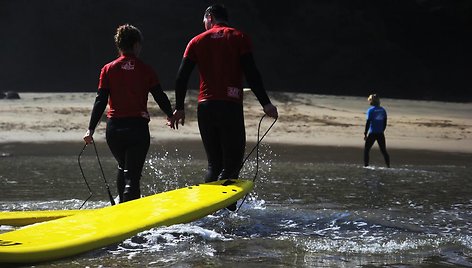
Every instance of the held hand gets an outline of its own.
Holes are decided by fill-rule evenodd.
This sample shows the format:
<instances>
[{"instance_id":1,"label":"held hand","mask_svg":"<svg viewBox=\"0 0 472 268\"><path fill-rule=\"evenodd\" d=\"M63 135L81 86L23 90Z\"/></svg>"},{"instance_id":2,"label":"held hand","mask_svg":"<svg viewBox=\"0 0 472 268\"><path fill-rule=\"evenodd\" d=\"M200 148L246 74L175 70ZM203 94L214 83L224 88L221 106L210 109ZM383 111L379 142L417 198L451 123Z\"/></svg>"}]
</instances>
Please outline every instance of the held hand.
<instances>
[{"instance_id":1,"label":"held hand","mask_svg":"<svg viewBox=\"0 0 472 268\"><path fill-rule=\"evenodd\" d=\"M364 136L364 142L367 138L367 135L365 133Z\"/></svg>"},{"instance_id":2,"label":"held hand","mask_svg":"<svg viewBox=\"0 0 472 268\"><path fill-rule=\"evenodd\" d=\"M175 110L173 114L172 120L170 122L170 127L173 129L178 129L179 121L183 127L185 120L185 111L183 110Z\"/></svg>"},{"instance_id":3,"label":"held hand","mask_svg":"<svg viewBox=\"0 0 472 268\"><path fill-rule=\"evenodd\" d=\"M166 125L173 129L174 129L175 121L175 116L171 116L173 117L167 117Z\"/></svg>"},{"instance_id":4,"label":"held hand","mask_svg":"<svg viewBox=\"0 0 472 268\"><path fill-rule=\"evenodd\" d=\"M83 140L84 140L86 144L90 144L93 143L93 135L94 131L92 130L87 130L83 138Z\"/></svg>"},{"instance_id":5,"label":"held hand","mask_svg":"<svg viewBox=\"0 0 472 268\"><path fill-rule=\"evenodd\" d=\"M265 114L272 118L277 119L278 117L278 112L276 106L272 105L274 104L269 103L269 104L264 105L263 110Z\"/></svg>"}]
</instances>

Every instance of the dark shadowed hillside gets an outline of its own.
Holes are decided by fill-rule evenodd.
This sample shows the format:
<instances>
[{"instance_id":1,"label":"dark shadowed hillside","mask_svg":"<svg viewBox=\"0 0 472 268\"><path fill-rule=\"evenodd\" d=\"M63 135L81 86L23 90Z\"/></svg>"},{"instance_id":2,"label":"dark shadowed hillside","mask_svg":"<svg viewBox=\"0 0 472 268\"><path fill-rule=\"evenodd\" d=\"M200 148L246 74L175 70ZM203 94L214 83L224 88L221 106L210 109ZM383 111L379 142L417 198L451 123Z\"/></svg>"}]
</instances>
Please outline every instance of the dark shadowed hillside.
<instances>
[{"instance_id":1,"label":"dark shadowed hillside","mask_svg":"<svg viewBox=\"0 0 472 268\"><path fill-rule=\"evenodd\" d=\"M342 95L366 95L374 90L385 97L472 101L472 1L464 0L364 0L326 0L322 1L302 0L286 2L263 0L240 0L236 1L221 1L229 8L231 23L249 33L253 39L256 60L269 91L293 91ZM130 1L118 0L0 0L0 47L3 53L0 68L0 91L95 91L101 66L116 56L113 41L114 30L118 24L131 23L141 28L146 38L142 58L157 70L164 88L173 89L175 75L184 49L190 38L203 30L202 21L203 11L212 1L184 0L180 1L162 0L157 1L147 0ZM191 86L197 88L197 76L195 71Z\"/></svg>"}]
</instances>

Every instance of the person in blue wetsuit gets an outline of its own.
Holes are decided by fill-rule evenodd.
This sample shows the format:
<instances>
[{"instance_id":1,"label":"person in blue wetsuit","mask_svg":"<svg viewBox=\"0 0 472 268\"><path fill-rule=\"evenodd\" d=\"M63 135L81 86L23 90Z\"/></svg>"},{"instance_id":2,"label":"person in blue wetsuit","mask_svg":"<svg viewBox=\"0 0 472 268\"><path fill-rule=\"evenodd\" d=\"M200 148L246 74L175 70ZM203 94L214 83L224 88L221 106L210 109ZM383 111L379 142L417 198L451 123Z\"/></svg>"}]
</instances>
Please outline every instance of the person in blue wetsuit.
<instances>
[{"instance_id":1,"label":"person in blue wetsuit","mask_svg":"<svg viewBox=\"0 0 472 268\"><path fill-rule=\"evenodd\" d=\"M386 144L384 132L386 128L387 124L387 113L385 109L380 106L380 100L377 94L372 94L367 98L371 106L368 109L366 113L366 122L364 136L365 143L364 152L364 166L369 166L369 154L370 150L375 142L377 142L385 160L387 167L390 167L390 158L388 153L386 149Z\"/></svg>"}]
</instances>

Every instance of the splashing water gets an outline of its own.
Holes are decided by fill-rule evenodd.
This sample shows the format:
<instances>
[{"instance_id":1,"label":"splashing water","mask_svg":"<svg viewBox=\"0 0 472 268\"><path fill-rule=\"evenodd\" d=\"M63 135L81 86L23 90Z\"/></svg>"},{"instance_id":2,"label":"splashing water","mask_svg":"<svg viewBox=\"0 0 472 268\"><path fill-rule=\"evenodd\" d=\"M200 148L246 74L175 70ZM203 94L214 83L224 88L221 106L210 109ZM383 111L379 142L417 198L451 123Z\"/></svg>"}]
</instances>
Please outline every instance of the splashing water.
<instances>
[{"instance_id":1,"label":"splashing water","mask_svg":"<svg viewBox=\"0 0 472 268\"><path fill-rule=\"evenodd\" d=\"M150 229L118 244L68 259L43 265L47 267L61 267L71 265L96 267L177 266L232 266L236 263L244 263L250 266L303 267L338 267L377 266L410 267L414 266L433 267L438 265L472 267L472 175L470 165L466 164L416 164L399 165L389 169L375 166L367 169L356 163L340 162L307 162L281 158L271 146L263 144L261 148L258 174L254 191L249 194L239 212L233 213L223 210L191 223ZM4 210L14 210L79 208L87 191L74 168L75 159L48 155L18 156L13 155L2 159L2 172L0 182L3 192L0 207ZM202 182L206 167L206 160L187 153L183 150L161 147L149 156L144 169L142 181L143 194L147 195ZM89 175L92 188L96 190L91 201L86 203L89 208L108 206L108 199L98 176ZM255 154L246 163L241 171L241 178L252 179L256 170ZM114 174L116 165L113 158L104 156L102 160L107 174ZM7 226L0 226L0 233L12 230ZM85 167L91 164L84 159Z\"/></svg>"}]
</instances>

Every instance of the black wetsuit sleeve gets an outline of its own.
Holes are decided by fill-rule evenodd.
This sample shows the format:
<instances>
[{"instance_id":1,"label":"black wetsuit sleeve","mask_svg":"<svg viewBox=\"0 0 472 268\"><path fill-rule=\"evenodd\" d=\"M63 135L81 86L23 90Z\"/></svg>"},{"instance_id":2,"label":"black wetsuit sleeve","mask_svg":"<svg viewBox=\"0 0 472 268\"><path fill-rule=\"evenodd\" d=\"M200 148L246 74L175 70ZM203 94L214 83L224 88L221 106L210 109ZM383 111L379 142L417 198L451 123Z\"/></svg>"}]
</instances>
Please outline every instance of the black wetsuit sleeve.
<instances>
[{"instance_id":1,"label":"black wetsuit sleeve","mask_svg":"<svg viewBox=\"0 0 472 268\"><path fill-rule=\"evenodd\" d=\"M385 117L384 122L384 126L383 130L384 132L387 126L387 117Z\"/></svg>"},{"instance_id":2,"label":"black wetsuit sleeve","mask_svg":"<svg viewBox=\"0 0 472 268\"><path fill-rule=\"evenodd\" d=\"M252 53L247 53L242 55L240 59L243 70L248 84L262 106L271 103L263 84L262 78L258 69L255 63Z\"/></svg>"},{"instance_id":3,"label":"black wetsuit sleeve","mask_svg":"<svg viewBox=\"0 0 472 268\"><path fill-rule=\"evenodd\" d=\"M172 109L171 104L168 97L164 92L160 84L159 84L152 88L151 88L150 92L152 95L154 99L160 108L168 117L172 117L173 113Z\"/></svg>"},{"instance_id":4,"label":"black wetsuit sleeve","mask_svg":"<svg viewBox=\"0 0 472 268\"><path fill-rule=\"evenodd\" d=\"M371 120L367 120L366 122L364 135L367 135L369 128L370 128Z\"/></svg>"},{"instance_id":5,"label":"black wetsuit sleeve","mask_svg":"<svg viewBox=\"0 0 472 268\"><path fill-rule=\"evenodd\" d=\"M188 80L196 64L196 63L188 58L184 57L186 58L183 58L177 74L175 89L176 106L175 109L178 110L183 110L184 108L185 96L186 96Z\"/></svg>"},{"instance_id":6,"label":"black wetsuit sleeve","mask_svg":"<svg viewBox=\"0 0 472 268\"><path fill-rule=\"evenodd\" d=\"M106 108L108 101L109 93L109 89L101 88L98 92L94 103L89 124L89 129L94 131L99 122Z\"/></svg>"}]
</instances>

